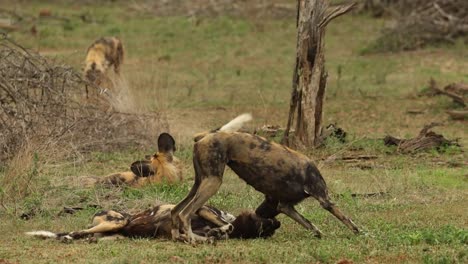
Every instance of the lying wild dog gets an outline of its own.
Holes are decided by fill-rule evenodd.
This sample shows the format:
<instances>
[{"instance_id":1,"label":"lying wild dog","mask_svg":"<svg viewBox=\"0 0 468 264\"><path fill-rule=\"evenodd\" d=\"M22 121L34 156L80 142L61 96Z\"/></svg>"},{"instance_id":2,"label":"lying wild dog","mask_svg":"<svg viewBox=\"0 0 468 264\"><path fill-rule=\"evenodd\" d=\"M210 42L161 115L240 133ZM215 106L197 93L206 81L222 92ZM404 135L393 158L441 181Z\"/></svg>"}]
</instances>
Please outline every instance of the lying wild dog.
<instances>
[{"instance_id":1,"label":"lying wild dog","mask_svg":"<svg viewBox=\"0 0 468 264\"><path fill-rule=\"evenodd\" d=\"M92 220L92 227L79 231L56 233L45 231L33 231L25 234L43 238L53 238L64 241L68 241L86 238L117 238L121 237L144 238L171 238L171 221L170 212L175 205L169 204L163 204L142 212L133 215L114 211L103 211L95 214ZM239 216L235 217L231 214L210 206L202 206L189 218L192 224L193 232L211 242L218 239L235 238L266 238L272 236L276 229L280 227L280 222L275 219L267 219L259 217L254 212L243 212Z\"/></svg>"},{"instance_id":2,"label":"lying wild dog","mask_svg":"<svg viewBox=\"0 0 468 264\"><path fill-rule=\"evenodd\" d=\"M176 150L174 137L167 133L161 133L158 138L158 152L150 157L149 159L136 161L130 167L131 171L111 174L102 178L93 178L93 184L99 184L117 186L124 185L128 185L136 187L146 186L145 185L165 182L166 183L172 183L181 182L183 179L181 171L181 163L173 154Z\"/></svg>"},{"instance_id":3,"label":"lying wild dog","mask_svg":"<svg viewBox=\"0 0 468 264\"><path fill-rule=\"evenodd\" d=\"M227 164L241 179L265 195L265 200L255 211L258 216L265 218L273 218L280 213L285 214L309 230L313 231L318 238L323 234L310 222L295 210L294 206L308 197L313 197L319 201L322 207L334 215L355 233L359 233L358 227L335 206L330 200L324 179L314 164L307 156L281 145L252 134L236 132L243 124L251 119L251 115L245 114L236 118L221 128L195 135L193 161L195 172L195 182L187 197L174 207L171 213L172 223L172 239L194 242L206 240L192 231L190 220L190 216L200 208L212 196L217 192L221 185L224 171Z\"/></svg>"},{"instance_id":4,"label":"lying wild dog","mask_svg":"<svg viewBox=\"0 0 468 264\"><path fill-rule=\"evenodd\" d=\"M108 80L107 73L108 68L112 66L114 67L114 72L119 75L120 73L120 68L123 61L124 55L124 51L123 46L121 40L116 37L102 37L94 42L87 50L87 54L85 62L84 74L87 80L96 85L100 86L103 82L103 81Z\"/></svg>"}]
</instances>

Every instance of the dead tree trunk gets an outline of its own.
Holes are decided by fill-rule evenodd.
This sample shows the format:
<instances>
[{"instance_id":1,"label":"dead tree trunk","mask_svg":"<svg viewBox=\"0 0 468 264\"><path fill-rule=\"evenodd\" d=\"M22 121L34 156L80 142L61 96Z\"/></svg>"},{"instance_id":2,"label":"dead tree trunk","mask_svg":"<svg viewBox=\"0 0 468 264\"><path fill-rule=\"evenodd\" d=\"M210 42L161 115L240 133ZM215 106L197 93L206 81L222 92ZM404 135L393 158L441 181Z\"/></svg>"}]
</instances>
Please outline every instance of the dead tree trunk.
<instances>
[{"instance_id":1,"label":"dead tree trunk","mask_svg":"<svg viewBox=\"0 0 468 264\"><path fill-rule=\"evenodd\" d=\"M348 12L355 5L355 3L337 7L330 12L327 12L328 4L326 0L297 0L297 24L298 31L296 53L296 63L293 75L292 88L289 117L283 140L284 144L289 145L309 147L313 147L320 144L320 136L322 116L322 109L325 92L327 75L325 68L325 60L323 51L325 26L333 19ZM294 136L290 138L289 133L294 121L296 111L297 113Z\"/></svg>"}]
</instances>

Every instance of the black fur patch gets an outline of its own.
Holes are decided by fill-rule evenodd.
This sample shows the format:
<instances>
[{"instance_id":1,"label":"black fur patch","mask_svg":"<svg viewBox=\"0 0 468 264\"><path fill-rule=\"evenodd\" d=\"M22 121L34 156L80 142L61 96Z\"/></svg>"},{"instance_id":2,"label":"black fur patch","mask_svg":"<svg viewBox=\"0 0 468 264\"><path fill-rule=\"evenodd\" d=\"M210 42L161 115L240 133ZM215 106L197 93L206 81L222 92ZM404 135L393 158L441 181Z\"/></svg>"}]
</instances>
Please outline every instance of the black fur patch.
<instances>
[{"instance_id":1,"label":"black fur patch","mask_svg":"<svg viewBox=\"0 0 468 264\"><path fill-rule=\"evenodd\" d=\"M95 214L94 217L106 215L108 212L109 211L104 210L106 211L101 211Z\"/></svg>"},{"instance_id":2,"label":"black fur patch","mask_svg":"<svg viewBox=\"0 0 468 264\"><path fill-rule=\"evenodd\" d=\"M265 199L256 210L255 213L259 216L263 218L273 218L279 214L279 212L277 209L279 202L276 200L270 197L265 197Z\"/></svg>"},{"instance_id":3,"label":"black fur patch","mask_svg":"<svg viewBox=\"0 0 468 264\"><path fill-rule=\"evenodd\" d=\"M158 138L158 151L163 153L172 152L176 151L175 142L174 138L169 134L167 133L161 133Z\"/></svg>"},{"instance_id":4,"label":"black fur patch","mask_svg":"<svg viewBox=\"0 0 468 264\"><path fill-rule=\"evenodd\" d=\"M306 169L305 189L309 193L314 197L326 197L328 196L327 191L327 187L325 182L321 174L317 168L313 164L309 164Z\"/></svg>"},{"instance_id":5,"label":"black fur patch","mask_svg":"<svg viewBox=\"0 0 468 264\"><path fill-rule=\"evenodd\" d=\"M264 218L260 217L254 213L250 212L244 212L239 215L233 223L234 228L233 232L228 236L231 238L242 238L246 239L253 238L264 238L271 237L275 232L281 225L279 221L274 218Z\"/></svg>"},{"instance_id":6,"label":"black fur patch","mask_svg":"<svg viewBox=\"0 0 468 264\"><path fill-rule=\"evenodd\" d=\"M152 166L151 167L151 162L147 160L144 160L140 161L136 161L133 163L132 163L130 168L131 170L136 176L141 177L148 177L156 174L155 173L155 172Z\"/></svg>"},{"instance_id":7,"label":"black fur patch","mask_svg":"<svg viewBox=\"0 0 468 264\"><path fill-rule=\"evenodd\" d=\"M125 216L121 215L123 216L115 216L107 215L106 217L106 221L110 221L119 220L119 221L125 219Z\"/></svg>"},{"instance_id":8,"label":"black fur patch","mask_svg":"<svg viewBox=\"0 0 468 264\"><path fill-rule=\"evenodd\" d=\"M271 149L271 143L267 141L263 141L260 145L260 149L264 151L270 151Z\"/></svg>"}]
</instances>

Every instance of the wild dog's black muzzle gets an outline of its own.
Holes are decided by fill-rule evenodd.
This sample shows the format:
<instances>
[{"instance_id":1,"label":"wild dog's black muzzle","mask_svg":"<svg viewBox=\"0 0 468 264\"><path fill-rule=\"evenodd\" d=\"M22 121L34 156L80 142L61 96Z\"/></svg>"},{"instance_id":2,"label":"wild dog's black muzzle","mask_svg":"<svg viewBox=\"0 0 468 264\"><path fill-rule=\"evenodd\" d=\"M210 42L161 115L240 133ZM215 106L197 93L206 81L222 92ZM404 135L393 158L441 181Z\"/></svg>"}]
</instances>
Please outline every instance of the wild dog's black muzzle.
<instances>
[{"instance_id":1,"label":"wild dog's black muzzle","mask_svg":"<svg viewBox=\"0 0 468 264\"><path fill-rule=\"evenodd\" d=\"M153 167L151 163L151 161L145 160L139 160L141 161L136 161L132 163L130 168L131 170L136 176L141 177L147 177L155 175L155 172Z\"/></svg>"}]
</instances>

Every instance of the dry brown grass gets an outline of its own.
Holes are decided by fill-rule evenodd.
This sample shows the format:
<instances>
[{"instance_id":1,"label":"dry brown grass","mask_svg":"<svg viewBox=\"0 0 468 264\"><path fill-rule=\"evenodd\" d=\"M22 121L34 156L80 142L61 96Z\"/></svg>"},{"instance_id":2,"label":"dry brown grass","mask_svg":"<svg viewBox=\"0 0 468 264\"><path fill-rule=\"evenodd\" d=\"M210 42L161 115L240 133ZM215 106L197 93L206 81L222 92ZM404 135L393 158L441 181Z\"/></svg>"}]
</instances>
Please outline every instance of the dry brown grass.
<instances>
[{"instance_id":1,"label":"dry brown grass","mask_svg":"<svg viewBox=\"0 0 468 264\"><path fill-rule=\"evenodd\" d=\"M24 48L10 39L3 36L0 53L1 74L0 99L1 103L0 114L1 123L0 160L7 160L13 157L19 149L23 147L24 142L41 142L47 146L51 144L79 152L128 147L144 147L151 143L161 131L167 131L167 125L164 121L164 115L159 113L151 113L137 107L124 79L115 79L114 88L109 90L93 86L82 79L80 75L70 67L58 64Z\"/></svg>"},{"instance_id":2,"label":"dry brown grass","mask_svg":"<svg viewBox=\"0 0 468 264\"><path fill-rule=\"evenodd\" d=\"M15 210L17 202L20 201L29 194L34 191L35 182L37 175L37 153L36 156L30 146L28 146L21 149L9 163L10 167L5 171L3 176L0 180L1 189L0 196L0 205L7 211ZM13 208L9 208L11 204L13 204Z\"/></svg>"}]
</instances>

